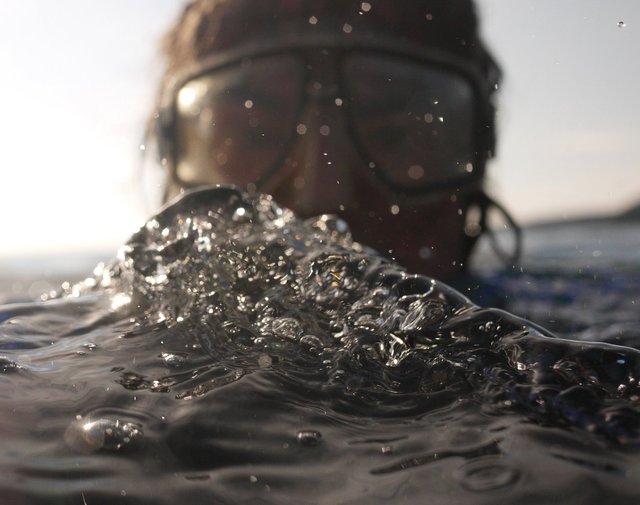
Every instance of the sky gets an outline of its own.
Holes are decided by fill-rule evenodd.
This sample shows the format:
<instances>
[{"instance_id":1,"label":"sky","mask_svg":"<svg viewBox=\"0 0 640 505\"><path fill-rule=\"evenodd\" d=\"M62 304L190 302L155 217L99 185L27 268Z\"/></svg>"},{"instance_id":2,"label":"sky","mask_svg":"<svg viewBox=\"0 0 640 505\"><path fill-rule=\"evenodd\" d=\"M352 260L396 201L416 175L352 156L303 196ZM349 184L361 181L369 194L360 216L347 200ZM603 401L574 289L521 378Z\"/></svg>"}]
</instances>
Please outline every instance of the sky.
<instances>
[{"instance_id":1,"label":"sky","mask_svg":"<svg viewBox=\"0 0 640 505\"><path fill-rule=\"evenodd\" d=\"M0 2L0 63L3 75L0 97L0 152L2 156L0 214L3 238L0 242L0 272L3 259L19 256L114 251L157 209L158 181L152 168L143 165L141 147L146 119L151 110L162 65L157 42L184 5L184 0L22 0ZM563 219L589 214L618 212L640 201L640 66L634 53L640 45L640 1L628 0L478 0L483 35L505 73L498 100L498 156L490 163L488 188L522 223L552 218Z\"/></svg>"}]
</instances>

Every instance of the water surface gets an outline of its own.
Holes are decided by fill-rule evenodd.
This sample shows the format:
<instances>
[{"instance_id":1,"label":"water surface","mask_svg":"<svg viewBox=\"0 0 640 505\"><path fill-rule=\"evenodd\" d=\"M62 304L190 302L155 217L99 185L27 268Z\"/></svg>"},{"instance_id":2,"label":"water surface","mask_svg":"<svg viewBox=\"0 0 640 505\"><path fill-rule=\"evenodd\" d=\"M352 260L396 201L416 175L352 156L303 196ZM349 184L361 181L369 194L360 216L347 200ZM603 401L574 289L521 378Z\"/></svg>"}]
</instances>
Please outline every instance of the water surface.
<instances>
[{"instance_id":1,"label":"water surface","mask_svg":"<svg viewBox=\"0 0 640 505\"><path fill-rule=\"evenodd\" d=\"M504 311L479 307L455 290L435 280L410 274L352 241L345 223L327 216L303 222L265 196L249 196L232 188L193 192L153 218L123 246L114 262L99 266L83 283L68 285L46 302L6 305L0 308L0 487L6 503L249 503L344 504L407 503L454 504L633 503L638 497L640 419L638 382L640 353L628 340L601 342L567 331L560 337Z\"/></svg>"}]
</instances>

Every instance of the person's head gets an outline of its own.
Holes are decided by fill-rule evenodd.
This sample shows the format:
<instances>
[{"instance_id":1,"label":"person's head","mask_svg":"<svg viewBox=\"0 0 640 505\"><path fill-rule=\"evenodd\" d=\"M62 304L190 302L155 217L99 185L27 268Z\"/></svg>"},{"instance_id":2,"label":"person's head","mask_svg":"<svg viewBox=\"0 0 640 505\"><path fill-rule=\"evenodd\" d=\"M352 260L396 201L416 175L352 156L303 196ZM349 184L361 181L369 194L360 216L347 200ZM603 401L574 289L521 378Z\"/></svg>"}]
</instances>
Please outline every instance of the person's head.
<instances>
[{"instance_id":1,"label":"person's head","mask_svg":"<svg viewBox=\"0 0 640 505\"><path fill-rule=\"evenodd\" d=\"M304 217L326 213L340 214L349 224L355 239L393 257L413 271L446 278L463 268L481 228L476 210L484 206L482 187L485 163L494 150L494 112L491 99L500 72L478 37L476 17L471 0L259 0L196 0L190 4L166 39L167 65L157 122L160 151L169 174L166 199L186 188L208 184L233 184L272 194L276 200Z\"/></svg>"}]
</instances>

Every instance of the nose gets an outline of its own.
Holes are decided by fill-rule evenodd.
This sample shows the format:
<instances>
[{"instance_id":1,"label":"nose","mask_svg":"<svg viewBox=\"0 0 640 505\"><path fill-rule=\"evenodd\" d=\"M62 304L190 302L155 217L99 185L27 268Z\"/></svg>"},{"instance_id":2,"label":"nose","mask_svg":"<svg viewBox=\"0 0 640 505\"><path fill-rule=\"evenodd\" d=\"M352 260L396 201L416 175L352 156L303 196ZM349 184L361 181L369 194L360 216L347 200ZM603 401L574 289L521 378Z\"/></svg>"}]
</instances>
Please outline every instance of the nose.
<instances>
[{"instance_id":1,"label":"nose","mask_svg":"<svg viewBox=\"0 0 640 505\"><path fill-rule=\"evenodd\" d=\"M353 175L358 156L351 141L341 99L335 96L326 95L320 98L311 97L302 114L296 129L297 138L291 151L285 162L285 179L272 192L277 201L291 208L303 217L327 213L339 213L353 200L354 180Z\"/></svg>"}]
</instances>

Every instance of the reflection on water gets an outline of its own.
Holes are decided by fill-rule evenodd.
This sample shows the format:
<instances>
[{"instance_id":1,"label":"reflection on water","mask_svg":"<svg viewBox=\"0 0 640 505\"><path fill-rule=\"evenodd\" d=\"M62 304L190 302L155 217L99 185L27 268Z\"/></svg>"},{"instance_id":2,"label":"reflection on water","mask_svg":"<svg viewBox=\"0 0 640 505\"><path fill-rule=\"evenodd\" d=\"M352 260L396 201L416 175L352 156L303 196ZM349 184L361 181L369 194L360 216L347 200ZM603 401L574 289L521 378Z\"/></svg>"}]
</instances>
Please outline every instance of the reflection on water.
<instances>
[{"instance_id":1,"label":"reflection on water","mask_svg":"<svg viewBox=\"0 0 640 505\"><path fill-rule=\"evenodd\" d=\"M229 188L192 193L154 217L123 247L114 263L97 267L93 276L44 303L6 305L0 309L0 431L5 435L0 454L0 486L9 503L216 503L558 503L626 503L638 495L640 416L637 379L640 372L640 351L617 345L561 339L507 312L477 307L458 292L434 280L410 274L352 242L345 224L329 216L302 222L264 197L251 197Z\"/></svg>"}]
</instances>

